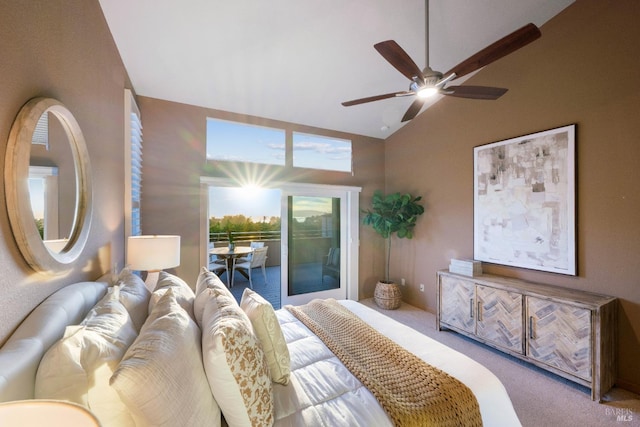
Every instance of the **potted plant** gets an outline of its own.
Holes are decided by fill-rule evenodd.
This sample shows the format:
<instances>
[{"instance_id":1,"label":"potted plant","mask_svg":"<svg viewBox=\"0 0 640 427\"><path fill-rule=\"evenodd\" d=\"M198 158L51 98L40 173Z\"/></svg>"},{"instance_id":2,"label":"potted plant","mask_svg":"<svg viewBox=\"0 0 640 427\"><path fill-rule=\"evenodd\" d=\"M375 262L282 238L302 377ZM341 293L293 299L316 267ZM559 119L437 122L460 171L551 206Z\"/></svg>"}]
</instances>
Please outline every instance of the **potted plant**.
<instances>
[{"instance_id":1,"label":"potted plant","mask_svg":"<svg viewBox=\"0 0 640 427\"><path fill-rule=\"evenodd\" d=\"M232 251L235 249L235 244L231 229L227 229L227 235L229 244L228 245L229 250Z\"/></svg>"},{"instance_id":2,"label":"potted plant","mask_svg":"<svg viewBox=\"0 0 640 427\"><path fill-rule=\"evenodd\" d=\"M399 307L401 300L401 294L399 286L392 282L389 277L391 246L391 237L395 234L399 238L411 239L418 217L424 213L424 207L418 203L422 198L399 192L384 196L380 190L375 190L372 200L371 209L364 210L363 224L369 225L380 235L386 239L386 258L385 280L377 283L374 295L374 299L377 305L385 309L395 309Z\"/></svg>"}]
</instances>

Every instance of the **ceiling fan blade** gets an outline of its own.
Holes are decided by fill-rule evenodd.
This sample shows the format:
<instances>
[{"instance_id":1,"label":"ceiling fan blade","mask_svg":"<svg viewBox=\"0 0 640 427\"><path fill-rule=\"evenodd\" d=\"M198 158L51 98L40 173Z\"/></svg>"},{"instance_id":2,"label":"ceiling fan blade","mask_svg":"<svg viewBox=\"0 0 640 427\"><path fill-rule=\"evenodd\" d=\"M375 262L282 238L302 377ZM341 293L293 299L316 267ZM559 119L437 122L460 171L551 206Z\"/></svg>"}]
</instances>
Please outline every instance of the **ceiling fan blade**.
<instances>
[{"instance_id":1,"label":"ceiling fan blade","mask_svg":"<svg viewBox=\"0 0 640 427\"><path fill-rule=\"evenodd\" d=\"M375 101L379 100L386 99L398 96L412 95L414 92L406 91L399 91L401 92L396 92L379 95L364 98L343 102L342 103L343 106L351 106Z\"/></svg>"},{"instance_id":2,"label":"ceiling fan blade","mask_svg":"<svg viewBox=\"0 0 640 427\"><path fill-rule=\"evenodd\" d=\"M535 24L530 23L497 41L483 49L459 64L445 74L456 73L456 79L479 69L519 49L532 42L541 36L541 32Z\"/></svg>"},{"instance_id":3,"label":"ceiling fan blade","mask_svg":"<svg viewBox=\"0 0 640 427\"><path fill-rule=\"evenodd\" d=\"M413 80L413 77L418 76L422 76L422 72L420 69L405 51L393 40L388 40L386 41L380 42L374 45L374 47L385 59L399 71L410 80Z\"/></svg>"},{"instance_id":4,"label":"ceiling fan blade","mask_svg":"<svg viewBox=\"0 0 640 427\"><path fill-rule=\"evenodd\" d=\"M509 90L505 88L501 88L480 86L449 86L442 93L449 96L474 99L489 100L496 100ZM447 92L452 91L454 92Z\"/></svg>"},{"instance_id":5,"label":"ceiling fan blade","mask_svg":"<svg viewBox=\"0 0 640 427\"><path fill-rule=\"evenodd\" d=\"M413 119L420 111L426 100L426 99L417 97L406 112L402 118L401 122L405 122Z\"/></svg>"}]
</instances>

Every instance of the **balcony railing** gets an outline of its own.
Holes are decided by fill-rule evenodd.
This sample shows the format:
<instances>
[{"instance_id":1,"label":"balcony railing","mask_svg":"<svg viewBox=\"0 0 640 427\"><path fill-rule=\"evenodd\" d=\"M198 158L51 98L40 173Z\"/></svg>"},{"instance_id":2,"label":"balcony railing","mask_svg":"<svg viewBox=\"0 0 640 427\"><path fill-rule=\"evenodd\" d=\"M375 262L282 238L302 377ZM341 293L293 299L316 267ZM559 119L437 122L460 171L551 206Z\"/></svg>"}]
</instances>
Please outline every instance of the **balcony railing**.
<instances>
[{"instance_id":1,"label":"balcony railing","mask_svg":"<svg viewBox=\"0 0 640 427\"><path fill-rule=\"evenodd\" d=\"M266 241L271 240L281 240L281 230L274 230L272 231L263 231L231 232L234 242ZM304 238L317 238L330 237L322 233L324 232L321 228L315 229L295 230L293 233L293 239ZM220 232L218 233L210 233L209 238L209 242L228 242L228 237L227 232Z\"/></svg>"},{"instance_id":2,"label":"balcony railing","mask_svg":"<svg viewBox=\"0 0 640 427\"><path fill-rule=\"evenodd\" d=\"M276 230L274 231L260 231L238 232L232 232L231 234L234 241L237 242L263 241L268 240L280 240L280 230ZM209 238L210 242L228 242L228 236L227 232L221 232L219 233L210 233Z\"/></svg>"},{"instance_id":3,"label":"balcony railing","mask_svg":"<svg viewBox=\"0 0 640 427\"><path fill-rule=\"evenodd\" d=\"M331 237L324 235L320 229L312 230L302 230L294 231L293 237L296 242L295 262L301 263L310 262L321 262L325 260L332 241ZM269 248L268 255L267 266L271 266L280 265L281 243L281 230L271 231L232 232L232 237L235 243L248 246L249 242L254 241L262 241ZM209 239L216 247L228 245L228 236L226 232L219 233L210 233Z\"/></svg>"}]
</instances>

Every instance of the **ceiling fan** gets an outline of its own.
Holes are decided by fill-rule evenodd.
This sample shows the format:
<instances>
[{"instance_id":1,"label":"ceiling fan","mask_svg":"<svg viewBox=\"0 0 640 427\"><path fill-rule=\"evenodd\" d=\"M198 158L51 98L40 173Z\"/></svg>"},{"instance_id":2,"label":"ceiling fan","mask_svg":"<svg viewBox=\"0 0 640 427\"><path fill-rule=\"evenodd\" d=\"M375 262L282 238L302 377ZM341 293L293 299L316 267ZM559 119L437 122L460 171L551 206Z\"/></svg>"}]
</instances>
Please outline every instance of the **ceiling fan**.
<instances>
[{"instance_id":1,"label":"ceiling fan","mask_svg":"<svg viewBox=\"0 0 640 427\"><path fill-rule=\"evenodd\" d=\"M541 33L537 26L530 23L500 39L468 58L445 73L432 70L429 65L428 39L425 46L427 66L421 71L408 54L393 40L389 40L377 43L373 46L387 61L411 81L409 90L389 93L343 102L342 106L351 106L396 97L417 96L402 118L402 122L409 121L417 115L428 98L436 94L465 98L487 100L496 100L509 89L483 86L446 86L449 82L475 71L523 47L540 37ZM426 32L428 36L428 0L425 5L426 13Z\"/></svg>"}]
</instances>

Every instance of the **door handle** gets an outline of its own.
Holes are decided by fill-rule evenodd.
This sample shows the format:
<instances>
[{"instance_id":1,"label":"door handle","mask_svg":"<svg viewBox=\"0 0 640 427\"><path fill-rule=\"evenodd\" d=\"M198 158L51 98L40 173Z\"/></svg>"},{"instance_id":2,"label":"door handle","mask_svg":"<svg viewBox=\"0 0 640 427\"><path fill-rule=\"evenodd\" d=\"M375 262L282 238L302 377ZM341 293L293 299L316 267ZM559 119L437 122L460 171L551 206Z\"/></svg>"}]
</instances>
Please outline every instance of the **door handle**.
<instances>
[{"instance_id":1,"label":"door handle","mask_svg":"<svg viewBox=\"0 0 640 427\"><path fill-rule=\"evenodd\" d=\"M473 302L473 298L469 300L469 314L470 318L474 318Z\"/></svg>"},{"instance_id":2,"label":"door handle","mask_svg":"<svg viewBox=\"0 0 640 427\"><path fill-rule=\"evenodd\" d=\"M478 301L477 306L477 319L478 321L482 321L482 302L480 301Z\"/></svg>"},{"instance_id":3,"label":"door handle","mask_svg":"<svg viewBox=\"0 0 640 427\"><path fill-rule=\"evenodd\" d=\"M529 319L529 338L531 339L535 339L535 337L533 327L533 316L530 316Z\"/></svg>"}]
</instances>

